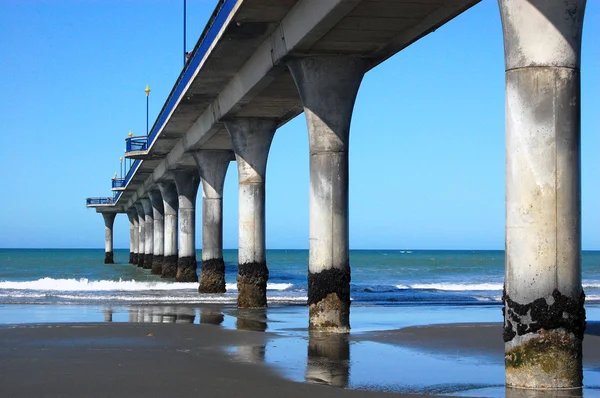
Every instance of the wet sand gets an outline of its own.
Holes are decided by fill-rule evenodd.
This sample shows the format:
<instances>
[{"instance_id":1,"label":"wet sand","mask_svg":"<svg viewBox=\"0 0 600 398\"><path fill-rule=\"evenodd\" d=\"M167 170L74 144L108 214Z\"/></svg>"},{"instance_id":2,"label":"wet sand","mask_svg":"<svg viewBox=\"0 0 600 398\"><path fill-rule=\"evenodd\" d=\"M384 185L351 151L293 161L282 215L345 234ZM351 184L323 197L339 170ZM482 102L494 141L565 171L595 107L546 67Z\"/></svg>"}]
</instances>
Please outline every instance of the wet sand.
<instances>
[{"instance_id":1,"label":"wet sand","mask_svg":"<svg viewBox=\"0 0 600 398\"><path fill-rule=\"evenodd\" d=\"M503 348L500 323L460 323L402 327L397 329L372 331L368 313L376 313L378 318L393 323L389 316L398 310L368 308L355 310L357 328L349 335L310 334L303 326L305 308L284 307L265 310L241 310L216 306L192 307L160 307L144 306L120 311L106 310L100 314L106 322L0 325L0 397L79 397L116 396L139 397L187 396L220 397L393 397L438 395L502 397L528 397L580 396L579 392L554 394L504 389ZM600 322L589 322L584 342L584 397L600 397Z\"/></svg>"},{"instance_id":2,"label":"wet sand","mask_svg":"<svg viewBox=\"0 0 600 398\"><path fill-rule=\"evenodd\" d=\"M405 327L401 329L368 333L363 337L371 341L416 348L427 352L447 355L462 356L483 356L504 360L504 344L501 338L502 334L502 325L498 323L458 323L450 324ZM591 368L600 368L600 322L591 321L587 324L583 347L584 357L584 366Z\"/></svg>"},{"instance_id":3,"label":"wet sand","mask_svg":"<svg viewBox=\"0 0 600 398\"><path fill-rule=\"evenodd\" d=\"M266 340L276 338L262 332L225 330L211 325L105 323L101 324L65 324L0 327L0 397L98 397L102 396L129 397L317 397L388 397L387 393L346 390L327 386L292 382L277 375L274 370L263 364L236 360L221 348L229 346L240 347L264 346Z\"/></svg>"}]
</instances>

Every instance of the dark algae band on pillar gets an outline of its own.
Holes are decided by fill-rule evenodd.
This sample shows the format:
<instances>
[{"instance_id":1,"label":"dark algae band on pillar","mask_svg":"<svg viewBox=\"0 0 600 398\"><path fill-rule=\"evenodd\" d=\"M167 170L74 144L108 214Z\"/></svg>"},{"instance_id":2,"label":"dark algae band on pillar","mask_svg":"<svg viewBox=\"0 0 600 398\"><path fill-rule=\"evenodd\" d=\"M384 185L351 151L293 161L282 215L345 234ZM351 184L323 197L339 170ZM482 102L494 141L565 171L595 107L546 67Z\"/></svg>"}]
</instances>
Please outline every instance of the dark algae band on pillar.
<instances>
[{"instance_id":1,"label":"dark algae band on pillar","mask_svg":"<svg viewBox=\"0 0 600 398\"><path fill-rule=\"evenodd\" d=\"M138 259L137 266L140 268L144 268L144 262L145 256L142 252L141 254L138 254Z\"/></svg>"},{"instance_id":2,"label":"dark algae band on pillar","mask_svg":"<svg viewBox=\"0 0 600 398\"><path fill-rule=\"evenodd\" d=\"M162 275L162 268L164 260L164 256L162 255L153 255L152 263L151 274L156 275Z\"/></svg>"},{"instance_id":3,"label":"dark algae band on pillar","mask_svg":"<svg viewBox=\"0 0 600 398\"><path fill-rule=\"evenodd\" d=\"M178 261L178 266L177 270L176 279L179 282L198 282L198 277L196 272L197 268L196 259L195 257L181 257Z\"/></svg>"},{"instance_id":4,"label":"dark algae band on pillar","mask_svg":"<svg viewBox=\"0 0 600 398\"><path fill-rule=\"evenodd\" d=\"M505 351L505 364L507 381L516 387L527 387L538 384L544 387L558 383L556 375L559 371L560 388L579 388L582 384L583 375L582 368L582 344L586 327L585 296L583 290L578 298L573 298L563 295L556 288L549 298L539 298L528 304L515 303L504 291L504 329L503 336L505 343L511 344L514 339L519 343ZM522 386L514 380L522 380L524 374L529 375Z\"/></svg>"},{"instance_id":5,"label":"dark algae band on pillar","mask_svg":"<svg viewBox=\"0 0 600 398\"><path fill-rule=\"evenodd\" d=\"M238 307L243 308L263 308L267 306L266 289L269 273L266 262L249 262L251 263L239 264L238 267L238 274L237 278L238 290Z\"/></svg>"},{"instance_id":6,"label":"dark algae band on pillar","mask_svg":"<svg viewBox=\"0 0 600 398\"><path fill-rule=\"evenodd\" d=\"M586 323L586 314L584 306L585 296L583 289L578 299L571 298L562 294L556 289L553 292L551 300L540 298L529 304L519 304L513 301L504 291L503 296L504 306L504 328L503 337L505 342L509 342L516 336L522 336L528 333L535 333L543 329L548 330L561 328L570 333L581 340L583 340ZM553 304L548 304L549 300Z\"/></svg>"},{"instance_id":7,"label":"dark algae band on pillar","mask_svg":"<svg viewBox=\"0 0 600 398\"><path fill-rule=\"evenodd\" d=\"M309 329L319 329L324 330L331 329L337 329L341 326L349 327L350 300L350 284L351 276L350 269L348 266L346 269L330 268L317 273L308 273L308 301L310 318ZM326 319L333 314L340 317L333 322Z\"/></svg>"},{"instance_id":8,"label":"dark algae band on pillar","mask_svg":"<svg viewBox=\"0 0 600 398\"><path fill-rule=\"evenodd\" d=\"M203 260L201 264L201 275L199 287L199 293L226 293L225 276L225 264L222 258L218 259Z\"/></svg>"},{"instance_id":9,"label":"dark algae band on pillar","mask_svg":"<svg viewBox=\"0 0 600 398\"><path fill-rule=\"evenodd\" d=\"M161 278L175 278L177 274L178 262L178 255L169 255L163 257L162 271Z\"/></svg>"},{"instance_id":10,"label":"dark algae band on pillar","mask_svg":"<svg viewBox=\"0 0 600 398\"><path fill-rule=\"evenodd\" d=\"M143 268L146 269L150 269L152 268L153 258L153 254L145 254L144 257L143 264Z\"/></svg>"},{"instance_id":11,"label":"dark algae band on pillar","mask_svg":"<svg viewBox=\"0 0 600 398\"><path fill-rule=\"evenodd\" d=\"M105 256L104 261L105 264L114 264L114 256L112 251L110 252L105 252Z\"/></svg>"}]
</instances>

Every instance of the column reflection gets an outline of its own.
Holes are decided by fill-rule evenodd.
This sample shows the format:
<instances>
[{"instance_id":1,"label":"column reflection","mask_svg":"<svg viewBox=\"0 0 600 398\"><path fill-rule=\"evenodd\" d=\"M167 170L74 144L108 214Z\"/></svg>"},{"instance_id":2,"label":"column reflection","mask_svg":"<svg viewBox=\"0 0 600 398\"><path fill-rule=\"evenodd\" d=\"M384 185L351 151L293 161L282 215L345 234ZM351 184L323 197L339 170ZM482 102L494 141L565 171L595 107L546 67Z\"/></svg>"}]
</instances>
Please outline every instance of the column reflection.
<instances>
[{"instance_id":1,"label":"column reflection","mask_svg":"<svg viewBox=\"0 0 600 398\"><path fill-rule=\"evenodd\" d=\"M337 387L346 388L349 382L350 356L350 349L349 345L348 334L343 333L309 332L308 355L308 359L305 378L308 383L325 384Z\"/></svg>"}]
</instances>

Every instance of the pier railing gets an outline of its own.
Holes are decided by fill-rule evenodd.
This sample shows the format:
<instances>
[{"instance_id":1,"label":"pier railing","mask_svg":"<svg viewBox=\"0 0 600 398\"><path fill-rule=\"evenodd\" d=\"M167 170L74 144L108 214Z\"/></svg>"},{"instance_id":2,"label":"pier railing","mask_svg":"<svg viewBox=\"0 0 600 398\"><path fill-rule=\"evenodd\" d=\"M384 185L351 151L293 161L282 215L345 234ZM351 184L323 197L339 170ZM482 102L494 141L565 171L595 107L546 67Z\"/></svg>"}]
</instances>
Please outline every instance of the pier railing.
<instances>
[{"instance_id":1,"label":"pier railing","mask_svg":"<svg viewBox=\"0 0 600 398\"><path fill-rule=\"evenodd\" d=\"M112 187L113 189L118 188L124 188L126 185L126 179L124 178L114 178L116 179L112 179Z\"/></svg>"},{"instance_id":2,"label":"pier railing","mask_svg":"<svg viewBox=\"0 0 600 398\"><path fill-rule=\"evenodd\" d=\"M138 136L136 137L130 137L126 138L126 152L133 152L144 151L148 149L148 137L146 136Z\"/></svg>"},{"instance_id":3,"label":"pier railing","mask_svg":"<svg viewBox=\"0 0 600 398\"><path fill-rule=\"evenodd\" d=\"M91 198L86 198L86 204L87 206L92 205L109 205L114 204L115 200L113 198L109 197L89 197Z\"/></svg>"},{"instance_id":4,"label":"pier railing","mask_svg":"<svg viewBox=\"0 0 600 398\"><path fill-rule=\"evenodd\" d=\"M198 41L170 93L147 137L147 147L139 150L147 150L151 145L168 120L173 110L187 86L194 76L197 69L206 55L212 44L225 23L236 4L238 0L219 0L217 5Z\"/></svg>"}]
</instances>

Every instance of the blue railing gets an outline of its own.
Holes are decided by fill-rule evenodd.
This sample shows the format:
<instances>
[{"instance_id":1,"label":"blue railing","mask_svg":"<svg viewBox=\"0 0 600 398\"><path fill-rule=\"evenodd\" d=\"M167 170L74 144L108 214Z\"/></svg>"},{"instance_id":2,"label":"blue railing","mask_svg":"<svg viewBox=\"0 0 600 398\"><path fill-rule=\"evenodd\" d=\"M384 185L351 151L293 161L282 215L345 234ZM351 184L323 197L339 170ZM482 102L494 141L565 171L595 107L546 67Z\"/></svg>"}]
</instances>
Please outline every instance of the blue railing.
<instances>
[{"instance_id":1,"label":"blue railing","mask_svg":"<svg viewBox=\"0 0 600 398\"><path fill-rule=\"evenodd\" d=\"M114 203L114 198L108 197L89 197L91 198L86 198L86 205L109 205Z\"/></svg>"},{"instance_id":2,"label":"blue railing","mask_svg":"<svg viewBox=\"0 0 600 398\"><path fill-rule=\"evenodd\" d=\"M129 152L147 150L167 121L170 114L198 67L236 4L238 0L220 0L192 52L188 61L184 67L160 112L147 137L131 137L126 140L126 151ZM122 193L118 191L113 198L87 198L86 204L115 204ZM133 162L126 175L123 182L123 187L127 185L137 170L142 161L138 159Z\"/></svg>"},{"instance_id":3,"label":"blue railing","mask_svg":"<svg viewBox=\"0 0 600 398\"><path fill-rule=\"evenodd\" d=\"M238 0L220 0L199 39L188 61L173 88L159 115L149 133L147 140L148 146L152 143L166 122L172 110L200 64L234 7Z\"/></svg>"},{"instance_id":4,"label":"blue railing","mask_svg":"<svg viewBox=\"0 0 600 398\"><path fill-rule=\"evenodd\" d=\"M124 188L126 185L126 180L123 178L114 178L116 179L112 179L112 188Z\"/></svg>"},{"instance_id":5,"label":"blue railing","mask_svg":"<svg viewBox=\"0 0 600 398\"><path fill-rule=\"evenodd\" d=\"M148 137L144 136L142 137L130 137L126 139L126 152L143 151L147 150L148 148Z\"/></svg>"}]
</instances>

